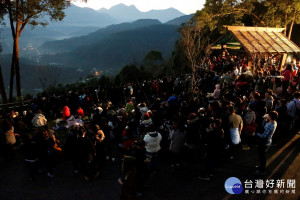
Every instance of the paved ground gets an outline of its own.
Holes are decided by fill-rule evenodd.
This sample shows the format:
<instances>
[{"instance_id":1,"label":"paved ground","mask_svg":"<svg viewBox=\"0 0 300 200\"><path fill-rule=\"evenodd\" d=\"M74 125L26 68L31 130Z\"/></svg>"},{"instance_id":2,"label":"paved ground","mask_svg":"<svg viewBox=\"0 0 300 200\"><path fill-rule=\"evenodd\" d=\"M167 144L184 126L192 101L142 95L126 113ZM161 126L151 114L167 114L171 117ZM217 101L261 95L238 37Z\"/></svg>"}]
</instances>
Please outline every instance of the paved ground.
<instances>
[{"instance_id":1,"label":"paved ground","mask_svg":"<svg viewBox=\"0 0 300 200\"><path fill-rule=\"evenodd\" d=\"M209 181L204 181L197 179L203 166L201 161L194 163L184 163L181 169L177 170L171 169L166 162L162 162L160 169L157 174L151 177L147 184L142 200L194 200L198 199L221 200L248 199L279 200L284 199L296 200L300 198L300 135L291 135L280 140L277 145L272 147L268 153L268 172L266 176L262 177L256 177L251 175L258 160L257 147L253 146L250 151L245 151L241 150L238 156L233 160L229 160L224 157L223 163L218 166L215 177ZM108 162L101 172L99 179L88 182L84 181L80 175L73 176L72 165L70 161L64 161L57 165L55 172L55 178L49 178L44 174L39 175L36 181L32 182L28 180L27 173L22 160L22 155L17 149L17 154L16 159L12 162L5 162L0 159L0 200L79 200L83 199L87 200L92 199L110 200L119 199L121 186L117 183L120 172L120 160L114 164ZM230 177L237 177L244 183L247 179L254 181L260 178L265 179L295 179L296 183L295 194L278 194L255 194L251 194L232 195L227 193L224 188L224 182Z\"/></svg>"}]
</instances>

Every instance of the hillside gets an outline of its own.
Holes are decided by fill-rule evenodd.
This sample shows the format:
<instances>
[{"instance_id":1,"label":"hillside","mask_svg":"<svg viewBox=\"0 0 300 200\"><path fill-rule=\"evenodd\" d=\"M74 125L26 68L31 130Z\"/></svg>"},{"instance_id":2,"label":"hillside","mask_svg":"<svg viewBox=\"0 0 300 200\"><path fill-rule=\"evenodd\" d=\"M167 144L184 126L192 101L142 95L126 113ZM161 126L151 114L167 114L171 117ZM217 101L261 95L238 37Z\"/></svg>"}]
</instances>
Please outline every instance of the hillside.
<instances>
[{"instance_id":1,"label":"hillside","mask_svg":"<svg viewBox=\"0 0 300 200\"><path fill-rule=\"evenodd\" d=\"M167 22L165 23L171 25L176 25L180 26L181 24L186 22L190 20L194 15L195 14L190 14L192 15L186 15L179 17L178 17Z\"/></svg>"},{"instance_id":2,"label":"hillside","mask_svg":"<svg viewBox=\"0 0 300 200\"><path fill-rule=\"evenodd\" d=\"M65 10L66 17L62 20L64 21L51 22L45 27L38 26L33 29L28 24L21 35L20 40L20 49L25 55L29 52L24 51L24 49L35 48L41 45L47 41L59 40L87 34L112 24L117 23L117 20L106 14L98 12L92 9L88 8L81 8L71 4L72 5ZM4 19L5 26L0 25L2 35L3 53L11 53L13 41L11 35L11 31L9 25L9 21L6 15ZM45 17L40 21L49 21L49 17Z\"/></svg>"},{"instance_id":3,"label":"hillside","mask_svg":"<svg viewBox=\"0 0 300 200\"><path fill-rule=\"evenodd\" d=\"M93 44L98 41L112 34L128 30L133 30L135 29L153 25L162 24L157 20L138 20L132 23L123 23L115 25L111 25L105 28L103 28L87 35L62 40L50 41L45 43L38 48L39 52L42 54L52 54L63 53L71 51L83 45L87 46L88 45Z\"/></svg>"},{"instance_id":4,"label":"hillside","mask_svg":"<svg viewBox=\"0 0 300 200\"><path fill-rule=\"evenodd\" d=\"M112 34L90 45L80 47L70 52L54 55L43 56L41 60L48 63L54 63L60 65L66 65L72 67L85 67L90 68L94 67L99 68L104 71L109 69L113 72L118 72L124 65L135 62L136 63L140 63L147 52L154 50L162 52L162 55L166 58L170 55L178 38L179 34L177 31L178 26L160 24L145 27L133 30L129 30Z\"/></svg>"},{"instance_id":5,"label":"hillside","mask_svg":"<svg viewBox=\"0 0 300 200\"><path fill-rule=\"evenodd\" d=\"M20 61L21 78L22 90L23 95L28 94L34 94L42 91L43 87L39 79L45 80L42 77L49 76L49 72L50 73L55 76L58 84L62 84L73 83L77 81L81 78L85 78L89 73L90 75L90 70L86 70L82 69L81 70L75 69L70 72L70 68L67 68L63 66L48 66L49 71L44 70L40 70L42 66L38 67L29 60L25 58L21 58ZM4 82L5 87L8 93L9 88L10 68L11 63L10 62L11 58L11 54L0 54L0 58ZM49 82L45 85L49 87Z\"/></svg>"}]
</instances>

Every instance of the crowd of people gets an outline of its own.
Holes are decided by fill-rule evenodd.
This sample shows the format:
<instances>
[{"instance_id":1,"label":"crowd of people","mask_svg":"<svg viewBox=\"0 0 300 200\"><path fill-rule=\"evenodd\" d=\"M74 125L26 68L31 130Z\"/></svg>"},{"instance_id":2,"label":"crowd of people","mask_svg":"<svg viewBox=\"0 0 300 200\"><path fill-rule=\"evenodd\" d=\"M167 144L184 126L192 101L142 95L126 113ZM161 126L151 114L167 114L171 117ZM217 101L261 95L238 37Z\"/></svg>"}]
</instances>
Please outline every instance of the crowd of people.
<instances>
[{"instance_id":1,"label":"crowd of people","mask_svg":"<svg viewBox=\"0 0 300 200\"><path fill-rule=\"evenodd\" d=\"M225 149L228 153L228 159L236 159L237 151L250 150L254 144L258 144L260 165L254 173L263 176L266 172L266 153L270 146L278 141L281 137L285 137L282 130L299 131L298 123L300 110L299 75L297 65L286 64L282 70L275 64L268 59L260 60L253 70L247 66L246 59L234 56L226 58L212 57L199 67L196 75L197 89L191 91L191 75L179 76L175 78L171 77L138 83L128 83L121 86L114 86L102 85L96 88L87 88L58 95L44 93L33 97L31 106L24 111L11 110L2 114L0 120L1 145L3 154L6 159L14 159L14 147L17 143L23 150L25 162L29 169L30 179L34 179L42 166L46 167L48 177L54 177L53 168L57 160L72 159L74 174L82 174L85 180L89 181L98 177L102 167L107 160L114 162L118 159L123 159L122 172L119 182L122 186L122 199L135 199L142 194L144 184L148 178L156 174L159 167L159 162L163 159L167 160L174 169L182 167L183 158L193 160L203 158L204 170L198 178L209 181L214 174L214 169ZM56 122L51 124L49 118Z\"/></svg>"}]
</instances>

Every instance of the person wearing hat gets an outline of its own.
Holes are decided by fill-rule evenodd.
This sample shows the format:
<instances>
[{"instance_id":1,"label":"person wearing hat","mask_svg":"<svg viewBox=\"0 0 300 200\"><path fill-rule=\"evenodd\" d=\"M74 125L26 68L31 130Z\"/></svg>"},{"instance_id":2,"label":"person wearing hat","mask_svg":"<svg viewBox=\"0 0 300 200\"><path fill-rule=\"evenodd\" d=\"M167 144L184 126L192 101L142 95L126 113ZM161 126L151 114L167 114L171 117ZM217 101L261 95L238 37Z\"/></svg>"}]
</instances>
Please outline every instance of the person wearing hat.
<instances>
[{"instance_id":1,"label":"person wearing hat","mask_svg":"<svg viewBox=\"0 0 300 200\"><path fill-rule=\"evenodd\" d=\"M83 118L84 118L85 114L84 116L84 112L83 109L79 106L78 110L77 111L77 115Z\"/></svg>"},{"instance_id":2,"label":"person wearing hat","mask_svg":"<svg viewBox=\"0 0 300 200\"><path fill-rule=\"evenodd\" d=\"M141 124L141 126L144 126L145 128L149 127L152 123L152 118L151 120L150 113L148 112L144 114Z\"/></svg>"}]
</instances>

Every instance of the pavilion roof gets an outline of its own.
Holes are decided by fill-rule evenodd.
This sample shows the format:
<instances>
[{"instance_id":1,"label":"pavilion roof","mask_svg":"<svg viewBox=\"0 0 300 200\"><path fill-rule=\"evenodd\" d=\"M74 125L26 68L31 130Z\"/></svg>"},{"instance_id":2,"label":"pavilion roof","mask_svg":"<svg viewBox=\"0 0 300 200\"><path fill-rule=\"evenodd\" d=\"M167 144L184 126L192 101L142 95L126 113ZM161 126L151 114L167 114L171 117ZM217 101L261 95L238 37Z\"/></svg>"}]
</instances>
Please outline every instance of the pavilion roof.
<instances>
[{"instance_id":1,"label":"pavilion roof","mask_svg":"<svg viewBox=\"0 0 300 200\"><path fill-rule=\"evenodd\" d=\"M215 43L217 46L221 44L226 44L230 48L233 46L237 47L238 46L243 46L245 50L251 54L258 53L279 53L277 54L286 53L300 53L300 48L294 43L282 34L284 28L257 27L233 26L224 26L231 32Z\"/></svg>"}]
</instances>

